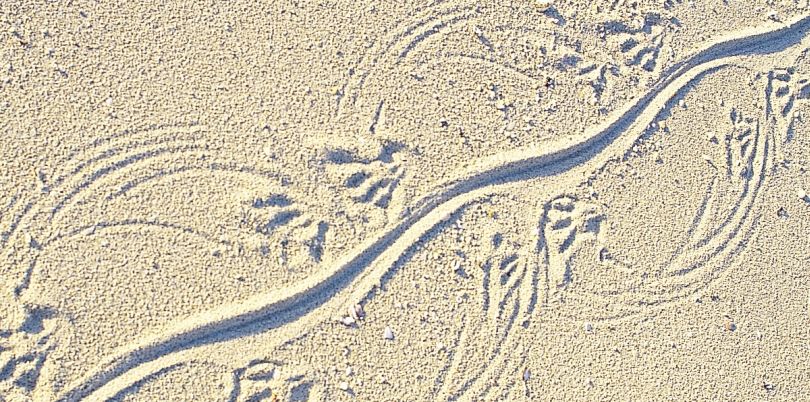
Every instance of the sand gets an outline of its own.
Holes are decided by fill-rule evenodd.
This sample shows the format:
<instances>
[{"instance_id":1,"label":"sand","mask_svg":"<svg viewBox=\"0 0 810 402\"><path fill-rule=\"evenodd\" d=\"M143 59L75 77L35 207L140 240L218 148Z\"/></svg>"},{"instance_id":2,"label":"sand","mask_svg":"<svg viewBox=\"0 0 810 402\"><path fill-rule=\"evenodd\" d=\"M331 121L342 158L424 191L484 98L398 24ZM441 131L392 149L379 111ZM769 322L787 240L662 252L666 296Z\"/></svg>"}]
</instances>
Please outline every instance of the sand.
<instances>
[{"instance_id":1,"label":"sand","mask_svg":"<svg viewBox=\"0 0 810 402\"><path fill-rule=\"evenodd\" d=\"M262 2L11 2L0 4L0 297L0 401L260 401L810 400L810 13L807 1L556 1Z\"/></svg>"}]
</instances>

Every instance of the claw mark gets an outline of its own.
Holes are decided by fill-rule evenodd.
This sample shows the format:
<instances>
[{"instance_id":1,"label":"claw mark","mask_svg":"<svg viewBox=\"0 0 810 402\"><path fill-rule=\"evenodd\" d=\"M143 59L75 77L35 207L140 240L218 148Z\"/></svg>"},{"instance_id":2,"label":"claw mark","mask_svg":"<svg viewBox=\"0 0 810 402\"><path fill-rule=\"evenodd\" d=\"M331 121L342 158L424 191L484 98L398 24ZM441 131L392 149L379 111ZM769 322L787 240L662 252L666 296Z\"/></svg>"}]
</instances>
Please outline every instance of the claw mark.
<instances>
[{"instance_id":1,"label":"claw mark","mask_svg":"<svg viewBox=\"0 0 810 402\"><path fill-rule=\"evenodd\" d=\"M353 173L350 177L345 180L344 186L348 188L358 188L364 181L370 177L369 173L365 171L361 171L359 172Z\"/></svg>"},{"instance_id":2,"label":"claw mark","mask_svg":"<svg viewBox=\"0 0 810 402\"><path fill-rule=\"evenodd\" d=\"M258 359L250 362L247 366L236 369L233 373L233 384L228 401L231 402L284 401L302 401L317 400L322 391L313 382L305 380L306 377L302 368L287 365L277 360Z\"/></svg>"},{"instance_id":3,"label":"claw mark","mask_svg":"<svg viewBox=\"0 0 810 402\"><path fill-rule=\"evenodd\" d=\"M639 66L646 71L651 72L655 71L657 60L664 41L664 30L658 29L651 34L646 42L642 43L637 40L632 38L622 44L622 53L628 54L629 57L625 60L625 64L629 66Z\"/></svg>"},{"instance_id":4,"label":"claw mark","mask_svg":"<svg viewBox=\"0 0 810 402\"><path fill-rule=\"evenodd\" d=\"M355 286L352 294L368 294L371 283L376 283L385 275L390 264L378 269L371 264L384 259L396 259L413 246L426 233L477 198L501 185L539 177L557 176L562 180L582 176L574 167L586 162L623 154L628 144L632 144L673 96L698 77L739 60L738 56L752 53L771 54L793 45L810 30L810 17L802 16L790 24L713 43L672 67L648 92L611 118L599 131L580 141L568 143L548 152L532 153L510 153L505 161L473 172L466 172L446 183L436 192L432 192L411 211L384 232L359 246L333 267L302 285L302 291L291 295L260 295L246 303L228 307L227 313L218 310L215 320L207 316L183 322L176 328L132 344L104 361L100 369L66 387L59 400L76 400L114 390L127 382L121 374L144 368L145 363L155 362L168 354L295 323L298 330L318 323L334 305L329 304L337 290ZM757 145L757 182L734 224L714 242L696 250L695 259L684 261L686 268L692 270L719 256L722 264L743 246L752 221L751 204L762 184L767 165L769 131ZM503 352L490 360L481 381L471 385L470 392L478 395L487 391L514 353L522 356L521 342L498 345ZM674 285L667 282L663 295L657 294L658 299L640 301L648 304L681 295L681 289L690 287L692 275L684 274ZM521 286L511 293L512 286L508 283L496 292L521 302L530 299L531 290ZM516 311L497 329L497 333L509 333L514 317L520 317L520 311L507 308L503 311ZM490 281L490 286L500 286L499 281ZM525 277L513 274L510 281ZM265 325L271 317L272 325Z\"/></svg>"},{"instance_id":5,"label":"claw mark","mask_svg":"<svg viewBox=\"0 0 810 402\"><path fill-rule=\"evenodd\" d=\"M372 203L376 206L384 209L388 207L394 192L403 176L404 171L393 177L384 177L371 183L366 186L363 194L354 198L356 202L365 203ZM396 174L396 167L389 169L389 173Z\"/></svg>"},{"instance_id":6,"label":"claw mark","mask_svg":"<svg viewBox=\"0 0 810 402\"><path fill-rule=\"evenodd\" d=\"M324 221L320 221L317 226L317 231L311 239L306 242L308 246L310 255L316 262L320 262L322 258L323 252L323 248L327 230L328 232L329 224Z\"/></svg>"},{"instance_id":7,"label":"claw mark","mask_svg":"<svg viewBox=\"0 0 810 402\"><path fill-rule=\"evenodd\" d=\"M768 74L768 82L765 90L766 112L769 116L774 116L778 122L778 132L784 132L784 143L791 142L794 136L794 122L802 119L801 114L791 112L798 103L806 103L810 97L810 76L796 73L795 67L771 70ZM808 51L804 51L796 61L796 63L805 58Z\"/></svg>"},{"instance_id":8,"label":"claw mark","mask_svg":"<svg viewBox=\"0 0 810 402\"><path fill-rule=\"evenodd\" d=\"M49 308L31 307L18 308L23 320L14 327L13 322L3 322L0 328L0 395L18 400L30 400L32 391L36 388L42 369L50 353L56 346L53 336L54 328L53 320L55 312ZM12 321L12 316L3 318Z\"/></svg>"},{"instance_id":9,"label":"claw mark","mask_svg":"<svg viewBox=\"0 0 810 402\"><path fill-rule=\"evenodd\" d=\"M620 72L618 67L609 62L598 64L592 64L584 68L579 71L579 76L587 79L592 88L597 101L601 101L603 94L610 88L609 83L610 83L609 76L618 77Z\"/></svg>"},{"instance_id":10,"label":"claw mark","mask_svg":"<svg viewBox=\"0 0 810 402\"><path fill-rule=\"evenodd\" d=\"M270 234L278 228L285 225L289 224L294 219L301 216L301 212L297 210L290 210L288 211L281 211L276 214L266 223L257 228L256 231L266 235Z\"/></svg>"},{"instance_id":11,"label":"claw mark","mask_svg":"<svg viewBox=\"0 0 810 402\"><path fill-rule=\"evenodd\" d=\"M384 105L384 101L381 100L378 105L375 111L372 122L369 128L369 132L372 134L376 134L376 127L379 121L382 111Z\"/></svg>"},{"instance_id":12,"label":"claw mark","mask_svg":"<svg viewBox=\"0 0 810 402\"><path fill-rule=\"evenodd\" d=\"M625 55L624 65L629 66L638 66L649 73L659 71L658 60L662 50L665 46L669 36L669 30L680 25L675 18L666 19L657 13L645 13L639 27L632 27L620 21L607 21L599 26L599 31L607 35L617 35L621 40L618 46L618 50Z\"/></svg>"},{"instance_id":13,"label":"claw mark","mask_svg":"<svg viewBox=\"0 0 810 402\"><path fill-rule=\"evenodd\" d=\"M363 55L363 58L359 64L357 70L363 73L357 74L350 73L351 82L346 82L338 92L336 114L340 114L345 98L349 99L350 106L356 102L362 92L369 77L376 69L377 65L388 63L397 64L427 38L445 29L473 18L479 12L477 4L457 5L451 4L447 7L436 11L434 6L428 7L428 14L397 30L389 37L375 45L373 50ZM399 20L398 24L404 22Z\"/></svg>"},{"instance_id":14,"label":"claw mark","mask_svg":"<svg viewBox=\"0 0 810 402\"><path fill-rule=\"evenodd\" d=\"M490 52L494 52L496 50L495 49L492 43L487 37L479 26L474 27L474 32L477 38Z\"/></svg>"},{"instance_id":15,"label":"claw mark","mask_svg":"<svg viewBox=\"0 0 810 402\"><path fill-rule=\"evenodd\" d=\"M518 322L527 323L532 311L531 303L537 291L532 276L537 267L526 258L527 250L510 242L504 242L503 237L500 233L495 233L487 251L492 255L481 265L483 275L480 284L482 298L480 307L484 317L476 326L465 325L461 330L446 368L439 376L441 386L437 393L437 400L477 400L492 391L494 378L507 384L510 380L503 374L516 372L522 364L521 358L513 358L523 347L519 330L525 326L515 326ZM464 378L456 378L460 362L473 356L480 357L491 364L467 370ZM517 248L502 255L497 252L508 245L512 245ZM471 341L477 336L486 338L487 342L479 343ZM480 344L490 345L482 351ZM493 273L497 279L493 280Z\"/></svg>"},{"instance_id":16,"label":"claw mark","mask_svg":"<svg viewBox=\"0 0 810 402\"><path fill-rule=\"evenodd\" d=\"M540 223L541 239L538 247L545 258L547 283L549 290L553 288L563 288L571 282L572 276L570 260L583 245L596 241L599 232L599 228L604 216L601 212L601 207L595 204L579 201L576 197L562 196L552 200L545 205L543 216Z\"/></svg>"},{"instance_id":17,"label":"claw mark","mask_svg":"<svg viewBox=\"0 0 810 402\"><path fill-rule=\"evenodd\" d=\"M258 198L254 200L249 210L243 212L242 222L255 228L255 232L266 236L270 236L283 228L288 228L281 243L281 261L286 262L286 248L290 238L298 239L305 238L302 243L308 250L310 258L315 262L320 262L323 256L326 233L329 227L329 223L322 220L315 226L310 216L304 213L298 208L294 206L294 202L289 196L282 194L272 194L265 198Z\"/></svg>"},{"instance_id":18,"label":"claw mark","mask_svg":"<svg viewBox=\"0 0 810 402\"><path fill-rule=\"evenodd\" d=\"M255 200L253 204L253 208L281 207L286 207L292 205L292 201L285 195L281 194L274 194L264 199L259 198Z\"/></svg>"},{"instance_id":19,"label":"claw mark","mask_svg":"<svg viewBox=\"0 0 810 402\"><path fill-rule=\"evenodd\" d=\"M404 147L401 143L385 142L376 158L371 160L360 158L345 150L331 150L327 152L327 161L344 171L350 172L343 182L344 187L351 190L355 194L351 197L356 203L369 204L385 210L389 205L400 182L404 176L405 171L395 159L394 155Z\"/></svg>"}]
</instances>

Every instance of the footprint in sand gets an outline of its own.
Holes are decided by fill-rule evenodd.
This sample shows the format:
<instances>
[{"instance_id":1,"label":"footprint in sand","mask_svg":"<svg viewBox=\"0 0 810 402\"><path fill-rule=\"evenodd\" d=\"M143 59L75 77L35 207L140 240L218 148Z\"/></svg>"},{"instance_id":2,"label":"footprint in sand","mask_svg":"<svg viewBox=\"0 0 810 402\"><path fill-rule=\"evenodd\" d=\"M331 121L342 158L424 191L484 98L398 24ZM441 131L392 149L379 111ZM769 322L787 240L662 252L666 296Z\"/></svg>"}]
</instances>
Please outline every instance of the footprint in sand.
<instances>
[{"instance_id":1,"label":"footprint in sand","mask_svg":"<svg viewBox=\"0 0 810 402\"><path fill-rule=\"evenodd\" d=\"M283 331L292 323L300 331L327 316L334 303L335 292L343 288L365 295L378 282L379 273L388 269L392 264L371 265L377 260L395 260L428 232L475 199L529 178L567 176L562 182L569 185L612 158L620 160L672 98L699 75L711 70L714 59L736 56L735 47L759 49L765 43L779 51L783 39L790 42L790 34L805 35L810 20L803 19L775 30L730 39L722 46L708 47L683 63L684 69L672 71L645 95L635 100L634 106L616 115L613 123L546 154L509 153L494 167L470 174L466 172L413 213L386 227L385 232L363 243L328 270L298 284L300 291L292 295L275 293L212 314L209 321L190 321L128 347L123 347L119 354L101 362L99 370L70 385L63 393L61 400L80 399L91 396L102 388L109 393L126 383L123 374L140 369L144 363L158 362L166 355L204 345L228 333L240 334L272 321L271 330ZM747 172L737 182L744 186L734 213L719 221L721 226L709 228L709 236L698 240L678 254L662 271L671 274L654 285L661 293L625 292L620 302L634 306L668 302L680 298L714 278L705 268L708 261L726 263L744 244L751 227L753 206L768 169L772 164L769 143L774 135L772 120L766 111L758 130L751 130L750 151L741 152ZM572 256L587 248L601 232L599 210L574 199L551 198L546 219L537 232L547 236L549 278L567 295L576 296L576 266L568 264ZM493 322L503 317L501 308L517 305L517 312L530 305L536 288L532 273L542 268L520 258L531 253L525 249L499 251L510 243L492 241L492 253L497 255L487 261L488 279L481 285L488 300L483 307ZM95 171L66 192L68 198L58 200L49 211L53 218L70 205L79 204L80 194L101 178L136 161L163 153L156 149ZM369 185L358 179L361 190L354 195L357 202L376 206L378 192L395 181L399 170L391 171L386 160L378 160ZM277 233L277 228L297 220L288 209L285 216L283 210L256 222L274 222L262 235ZM496 346L493 358L506 359L504 351L521 353L510 342ZM464 379L460 392L488 386L490 382L473 379ZM267 204L283 204L273 191L255 204L260 211ZM493 364L477 378L495 379L498 364ZM336 158L360 170L369 162ZM243 382L257 382L262 388L262 373ZM398 55L403 58L413 49L408 45ZM46 240L35 243L46 249L49 238L37 236ZM413 37L414 46L430 35ZM506 340L513 330L501 328ZM289 208L289 206L271 205L267 208ZM463 14L463 8L448 12ZM236 373L240 380L247 371ZM91 206L91 197L82 197ZM507 319L507 326L518 321ZM357 172L346 171L348 178ZM721 59L731 65L735 60Z\"/></svg>"},{"instance_id":2,"label":"footprint in sand","mask_svg":"<svg viewBox=\"0 0 810 402\"><path fill-rule=\"evenodd\" d=\"M56 339L56 324L55 311L49 308L29 306L23 307L18 306L16 302L8 302L0 312L0 375L0 395L11 400L25 400L31 396L37 386L41 374L50 354L58 345Z\"/></svg>"},{"instance_id":3,"label":"footprint in sand","mask_svg":"<svg viewBox=\"0 0 810 402\"><path fill-rule=\"evenodd\" d=\"M399 154L405 149L404 144L384 141L379 148L379 153L373 158L364 158L344 149L336 148L326 150L327 168L331 174L337 176L337 180L342 181L343 186L355 203L367 205L382 209L387 209L396 195L396 191L406 172Z\"/></svg>"},{"instance_id":4,"label":"footprint in sand","mask_svg":"<svg viewBox=\"0 0 810 402\"><path fill-rule=\"evenodd\" d=\"M301 278L331 256L330 247L336 225L342 224L344 230L358 224L338 214L330 216L319 213L313 199L303 196L289 177L275 170L263 169L222 156L226 153L200 139L205 126L173 127L169 126L117 134L104 138L68 156L54 173L40 175L44 189L26 202L23 194L4 211L2 275L10 297L23 304L30 294L39 294L37 301L54 307L47 310L74 317L73 325L60 327L60 331L73 334L57 354L60 361L68 350L91 352L92 344L106 341L98 326L117 328L122 322L115 312L100 320L105 304L79 302L119 298L122 292L128 294L144 330L190 314L203 305L220 304L252 294L252 288L282 287ZM353 191L345 208L334 208L339 212L362 204L379 211L388 207L404 174L397 154L402 146L386 145L374 160L352 160L335 164L340 174L367 173L366 180L353 180L348 187L345 177L335 177L334 187ZM53 336L32 334L2 322L0 337L0 384L4 390L30 394L53 347ZM97 292L73 293L64 278L79 278ZM161 299L178 287L189 288L172 302ZM106 272L95 271L100 260L114 267ZM214 270L221 272L216 283L204 280ZM64 251L80 247L88 253L65 255ZM182 266L180 275L171 274L176 266ZM155 310L154 305L168 306L163 310Z\"/></svg>"},{"instance_id":5,"label":"footprint in sand","mask_svg":"<svg viewBox=\"0 0 810 402\"><path fill-rule=\"evenodd\" d=\"M322 400L322 391L319 385L306 380L306 375L303 369L276 361L259 359L251 362L247 365L236 369L233 373L233 384L230 394L230 401L237 402L252 402L257 401L280 402L301 402L317 400Z\"/></svg>"}]
</instances>

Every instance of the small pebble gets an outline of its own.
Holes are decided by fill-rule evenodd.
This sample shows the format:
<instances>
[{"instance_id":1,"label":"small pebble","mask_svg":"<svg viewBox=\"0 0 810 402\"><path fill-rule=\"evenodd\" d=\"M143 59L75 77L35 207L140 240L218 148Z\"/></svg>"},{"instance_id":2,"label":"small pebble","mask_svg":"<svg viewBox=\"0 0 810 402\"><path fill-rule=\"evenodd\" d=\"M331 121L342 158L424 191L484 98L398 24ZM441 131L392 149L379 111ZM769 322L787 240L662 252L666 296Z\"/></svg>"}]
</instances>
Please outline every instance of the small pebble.
<instances>
[{"instance_id":1,"label":"small pebble","mask_svg":"<svg viewBox=\"0 0 810 402\"><path fill-rule=\"evenodd\" d=\"M552 5L552 0L535 0L535 3L536 7L543 11L544 11Z\"/></svg>"},{"instance_id":2,"label":"small pebble","mask_svg":"<svg viewBox=\"0 0 810 402\"><path fill-rule=\"evenodd\" d=\"M737 326L732 320L728 320L725 324L724 326L727 331L732 332L736 330L737 328Z\"/></svg>"},{"instance_id":3,"label":"small pebble","mask_svg":"<svg viewBox=\"0 0 810 402\"><path fill-rule=\"evenodd\" d=\"M349 387L349 386L348 382L344 381L343 381L339 383L339 388L344 391L348 391Z\"/></svg>"},{"instance_id":4,"label":"small pebble","mask_svg":"<svg viewBox=\"0 0 810 402\"><path fill-rule=\"evenodd\" d=\"M386 327L384 331L384 332L383 336L385 340L393 340L394 338L394 334L391 328L390 327Z\"/></svg>"},{"instance_id":5,"label":"small pebble","mask_svg":"<svg viewBox=\"0 0 810 402\"><path fill-rule=\"evenodd\" d=\"M345 325L345 326L349 326L349 327L355 324L355 320L352 317L346 316L341 319L341 323Z\"/></svg>"},{"instance_id":6,"label":"small pebble","mask_svg":"<svg viewBox=\"0 0 810 402\"><path fill-rule=\"evenodd\" d=\"M30 248L36 249L40 249L40 247L41 247L39 243L30 233L26 233L25 235L25 239L26 245L27 243Z\"/></svg>"},{"instance_id":7,"label":"small pebble","mask_svg":"<svg viewBox=\"0 0 810 402\"><path fill-rule=\"evenodd\" d=\"M590 322L586 322L584 325L584 330L587 332L592 332L593 330L593 326Z\"/></svg>"},{"instance_id":8,"label":"small pebble","mask_svg":"<svg viewBox=\"0 0 810 402\"><path fill-rule=\"evenodd\" d=\"M808 196L804 189L800 188L799 188L796 193L798 198L803 201L808 201Z\"/></svg>"},{"instance_id":9,"label":"small pebble","mask_svg":"<svg viewBox=\"0 0 810 402\"><path fill-rule=\"evenodd\" d=\"M530 369L526 368L523 373L523 380L527 382L531 377Z\"/></svg>"},{"instance_id":10,"label":"small pebble","mask_svg":"<svg viewBox=\"0 0 810 402\"><path fill-rule=\"evenodd\" d=\"M361 305L360 304L356 304L352 306L349 306L348 311L349 315L354 321L358 321L362 319L365 315L365 313Z\"/></svg>"},{"instance_id":11,"label":"small pebble","mask_svg":"<svg viewBox=\"0 0 810 402\"><path fill-rule=\"evenodd\" d=\"M351 366L349 366L346 368L345 375L347 376L351 376L353 374L353 370Z\"/></svg>"}]
</instances>

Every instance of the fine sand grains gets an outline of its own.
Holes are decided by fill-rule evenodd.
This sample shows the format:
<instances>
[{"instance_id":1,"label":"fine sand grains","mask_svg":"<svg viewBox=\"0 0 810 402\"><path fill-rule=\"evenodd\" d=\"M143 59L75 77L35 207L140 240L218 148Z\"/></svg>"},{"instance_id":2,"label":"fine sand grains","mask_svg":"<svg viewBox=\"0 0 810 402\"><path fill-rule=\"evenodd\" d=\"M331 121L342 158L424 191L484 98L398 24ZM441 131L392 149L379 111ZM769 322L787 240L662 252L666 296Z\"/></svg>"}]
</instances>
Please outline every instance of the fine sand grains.
<instances>
[{"instance_id":1,"label":"fine sand grains","mask_svg":"<svg viewBox=\"0 0 810 402\"><path fill-rule=\"evenodd\" d=\"M810 111L810 10L805 2L641 1L517 1L293 2L238 1L212 6L182 2L117 4L4 2L0 7L0 362L0 401L187 400L257 401L422 400L808 400L808 256L810 252L810 139L806 117Z\"/></svg>"}]
</instances>

